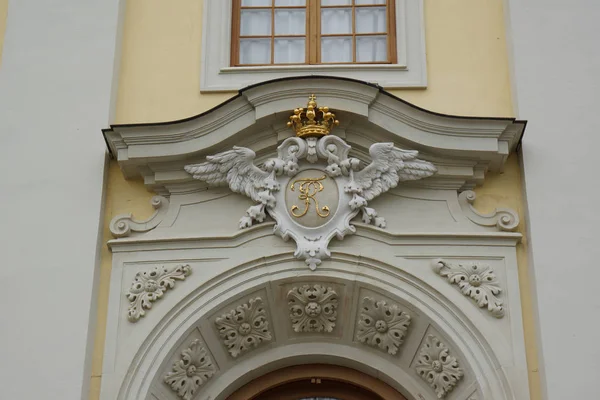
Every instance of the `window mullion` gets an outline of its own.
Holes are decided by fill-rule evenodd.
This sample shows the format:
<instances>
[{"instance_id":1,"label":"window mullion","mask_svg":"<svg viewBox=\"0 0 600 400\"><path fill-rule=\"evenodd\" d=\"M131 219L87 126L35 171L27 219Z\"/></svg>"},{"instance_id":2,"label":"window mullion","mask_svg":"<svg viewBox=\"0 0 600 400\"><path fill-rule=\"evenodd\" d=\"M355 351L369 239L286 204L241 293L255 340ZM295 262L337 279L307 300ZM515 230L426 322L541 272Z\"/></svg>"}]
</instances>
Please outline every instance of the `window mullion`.
<instances>
[{"instance_id":1,"label":"window mullion","mask_svg":"<svg viewBox=\"0 0 600 400\"><path fill-rule=\"evenodd\" d=\"M311 64L320 64L320 0L310 0L310 6L312 18L311 30L310 34L311 40Z\"/></svg>"}]
</instances>

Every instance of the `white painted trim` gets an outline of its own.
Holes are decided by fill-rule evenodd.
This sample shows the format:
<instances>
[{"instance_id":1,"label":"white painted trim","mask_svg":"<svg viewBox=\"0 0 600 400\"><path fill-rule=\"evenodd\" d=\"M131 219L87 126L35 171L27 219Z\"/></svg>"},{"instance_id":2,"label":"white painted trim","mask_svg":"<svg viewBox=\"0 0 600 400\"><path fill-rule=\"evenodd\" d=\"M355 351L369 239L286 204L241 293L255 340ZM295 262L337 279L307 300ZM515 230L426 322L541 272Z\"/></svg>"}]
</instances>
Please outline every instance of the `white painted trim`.
<instances>
[{"instance_id":1,"label":"white painted trim","mask_svg":"<svg viewBox=\"0 0 600 400\"><path fill-rule=\"evenodd\" d=\"M232 1L220 0L204 0L200 84L200 91L205 92L238 90L246 86L273 79L303 75L342 76L374 83L387 88L425 88L427 84L423 5L423 0L396 0L397 63L376 65L323 65L235 67L230 67Z\"/></svg>"},{"instance_id":2,"label":"white painted trim","mask_svg":"<svg viewBox=\"0 0 600 400\"><path fill-rule=\"evenodd\" d=\"M225 150L234 145L249 147L258 154L257 161L261 162L268 152L294 132L286 127L287 117L294 108L305 105L309 94L316 93L320 105L326 105L336 112L342 124L331 132L345 139L353 148L358 158L368 160L368 147L375 142L395 142L400 148L418 150L423 159L442 166L436 175L422 183L433 187L459 190L470 189L483 182L486 171L500 171L509 153L514 150L523 133L525 124L510 118L478 118L443 115L421 109L393 96L376 86L364 82L340 78L306 76L262 83L242 90L238 96L208 112L185 120L159 124L121 125L105 130L106 139L126 176L132 178L141 175L150 189L162 195L192 189L189 175L182 169L185 164L215 152L209 149Z\"/></svg>"}]
</instances>

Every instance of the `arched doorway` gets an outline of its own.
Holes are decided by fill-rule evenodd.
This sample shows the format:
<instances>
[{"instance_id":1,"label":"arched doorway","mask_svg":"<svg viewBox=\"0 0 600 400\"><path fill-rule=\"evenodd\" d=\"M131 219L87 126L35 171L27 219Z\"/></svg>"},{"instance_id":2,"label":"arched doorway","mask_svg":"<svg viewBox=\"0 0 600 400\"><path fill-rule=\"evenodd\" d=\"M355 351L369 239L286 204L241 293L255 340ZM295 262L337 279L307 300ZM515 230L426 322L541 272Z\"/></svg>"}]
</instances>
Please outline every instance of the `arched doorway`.
<instances>
[{"instance_id":1,"label":"arched doorway","mask_svg":"<svg viewBox=\"0 0 600 400\"><path fill-rule=\"evenodd\" d=\"M277 370L262 376L245 385L230 396L227 400L405 400L407 399L391 387L383 382L371 376L350 368L332 365L318 364L310 364L289 367Z\"/></svg>"}]
</instances>

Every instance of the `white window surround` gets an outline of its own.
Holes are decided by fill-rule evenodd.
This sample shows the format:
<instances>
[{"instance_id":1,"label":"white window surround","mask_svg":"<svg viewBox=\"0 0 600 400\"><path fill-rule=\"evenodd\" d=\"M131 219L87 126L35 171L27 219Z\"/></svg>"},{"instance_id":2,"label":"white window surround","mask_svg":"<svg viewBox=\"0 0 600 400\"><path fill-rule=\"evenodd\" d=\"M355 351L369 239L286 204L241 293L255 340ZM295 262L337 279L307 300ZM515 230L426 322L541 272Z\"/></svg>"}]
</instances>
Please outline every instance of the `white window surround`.
<instances>
[{"instance_id":1,"label":"white window surround","mask_svg":"<svg viewBox=\"0 0 600 400\"><path fill-rule=\"evenodd\" d=\"M396 0L397 64L347 65L308 65L237 67L230 67L232 1L218 0L204 0L200 86L200 92L234 91L253 84L279 78L306 75L341 76L378 84L386 88L423 88L427 87L423 7L423 0Z\"/></svg>"}]
</instances>

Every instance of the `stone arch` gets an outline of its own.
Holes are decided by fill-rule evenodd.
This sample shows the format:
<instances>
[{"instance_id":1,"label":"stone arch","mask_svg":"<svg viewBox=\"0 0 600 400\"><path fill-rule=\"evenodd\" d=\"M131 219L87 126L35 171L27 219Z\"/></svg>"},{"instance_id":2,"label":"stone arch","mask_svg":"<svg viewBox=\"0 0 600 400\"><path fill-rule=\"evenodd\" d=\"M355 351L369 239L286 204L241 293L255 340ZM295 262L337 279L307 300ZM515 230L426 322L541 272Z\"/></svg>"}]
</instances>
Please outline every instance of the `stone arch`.
<instances>
[{"instance_id":1,"label":"stone arch","mask_svg":"<svg viewBox=\"0 0 600 400\"><path fill-rule=\"evenodd\" d=\"M172 308L142 344L129 368L118 399L171 398L177 397L160 397L167 392L163 380L172 363L180 358L181 349L185 349L194 338L199 338L217 364L215 375L201 386L196 399L224 400L232 392L256 377L282 367L316 362L350 367L380 379L399 391L409 399L433 398L436 394L429 385L414 372L414 361L417 357L425 336L433 334L449 347L451 354L457 358L464 375L458 385L448 394L448 398L466 400L476 392L486 399L512 399L506 377L499 367L498 351L486 341L488 326L478 326L460 309L424 281L393 265L372 259L356 258L339 252L327 265L314 272L308 271L303 265L286 254L272 259L257 259L243 263L198 287ZM339 309L349 299L361 300L361 290L391 304L396 303L413 317L404 343L398 356L392 356L355 340L355 335L330 338L327 334L287 337L281 333L282 327L272 328L273 341L262 345L235 359L230 357L221 343L215 343L216 331L211 325L216 315L225 312L251 298L262 297L271 323L276 319L289 324L289 318L281 313L281 304L276 304L274 287L306 283L313 282L338 287L345 285L353 286L352 292L341 295ZM343 329L355 329L357 304L345 304L353 310L344 314ZM223 364L216 360L228 357L230 361Z\"/></svg>"}]
</instances>

